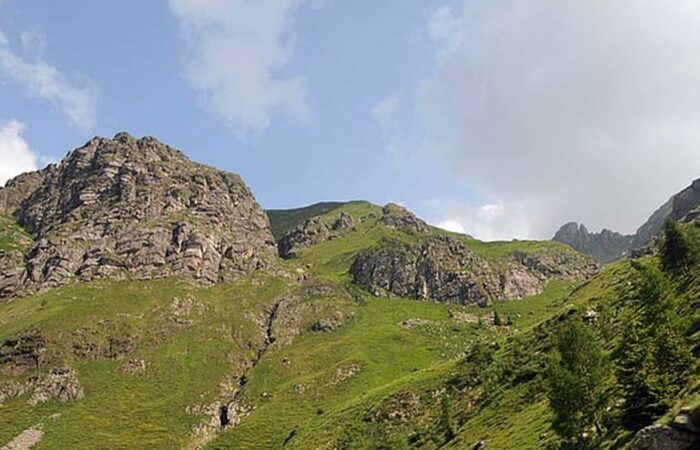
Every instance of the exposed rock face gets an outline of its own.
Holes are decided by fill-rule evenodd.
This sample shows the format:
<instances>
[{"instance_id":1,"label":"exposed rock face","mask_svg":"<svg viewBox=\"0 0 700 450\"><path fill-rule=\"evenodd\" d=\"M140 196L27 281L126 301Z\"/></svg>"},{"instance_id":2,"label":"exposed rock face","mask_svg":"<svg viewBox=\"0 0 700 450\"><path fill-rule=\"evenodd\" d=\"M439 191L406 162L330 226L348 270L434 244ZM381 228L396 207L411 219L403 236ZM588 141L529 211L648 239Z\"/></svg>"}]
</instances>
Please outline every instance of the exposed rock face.
<instances>
[{"instance_id":1,"label":"exposed rock face","mask_svg":"<svg viewBox=\"0 0 700 450\"><path fill-rule=\"evenodd\" d=\"M399 296L434 300L447 303L487 305L490 301L498 299L521 299L542 292L549 279L584 279L596 273L598 269L596 264L583 256L564 254L555 256L545 255L534 256L517 253L504 271L497 270L485 260L472 252L456 239L444 236L426 238L421 244L415 244L393 241L361 253L351 267L350 272L355 282L376 295L391 293Z\"/></svg>"},{"instance_id":2,"label":"exposed rock face","mask_svg":"<svg viewBox=\"0 0 700 450\"><path fill-rule=\"evenodd\" d=\"M672 197L656 211L652 215L636 232L631 245L633 249L641 248L661 231L665 224L666 220L670 218L677 221L688 221L697 218L700 213L700 179L693 182L690 186Z\"/></svg>"},{"instance_id":3,"label":"exposed rock face","mask_svg":"<svg viewBox=\"0 0 700 450\"><path fill-rule=\"evenodd\" d=\"M584 225L571 222L561 227L554 236L553 240L567 244L578 251L591 255L600 262L604 263L613 261L624 256L629 252L633 237L605 229L598 233L589 232Z\"/></svg>"},{"instance_id":4,"label":"exposed rock face","mask_svg":"<svg viewBox=\"0 0 700 450\"><path fill-rule=\"evenodd\" d=\"M0 296L22 288L34 289L57 286L73 279L87 280L107 275L141 279L185 274L205 283L214 283L269 264L274 256L275 246L267 217L239 176L191 162L184 154L150 137L136 139L121 132L112 140L98 137L72 152L57 166L51 166L37 175L24 175L10 182L0 193L6 211L16 217L19 224L35 236L36 243L25 256L25 263L19 282L15 273L0 278Z\"/></svg>"},{"instance_id":5,"label":"exposed rock face","mask_svg":"<svg viewBox=\"0 0 700 450\"><path fill-rule=\"evenodd\" d=\"M46 345L46 341L42 335L37 332L33 331L19 336L17 338L5 340L0 346L0 367L3 373L20 374L29 369L39 368L41 362L42 356L45 351Z\"/></svg>"},{"instance_id":6,"label":"exposed rock face","mask_svg":"<svg viewBox=\"0 0 700 450\"><path fill-rule=\"evenodd\" d=\"M308 219L303 223L284 235L280 241L278 246L280 256L286 259L297 257L299 250L317 244L336 238L349 231L355 228L354 218L345 212L342 212L333 222L328 223L319 217Z\"/></svg>"},{"instance_id":7,"label":"exposed rock face","mask_svg":"<svg viewBox=\"0 0 700 450\"><path fill-rule=\"evenodd\" d=\"M383 207L382 212L381 222L390 228L399 229L404 231L413 232L421 234L426 234L430 232L430 227L423 221L419 219L407 209L401 206L391 203L389 203Z\"/></svg>"}]
</instances>

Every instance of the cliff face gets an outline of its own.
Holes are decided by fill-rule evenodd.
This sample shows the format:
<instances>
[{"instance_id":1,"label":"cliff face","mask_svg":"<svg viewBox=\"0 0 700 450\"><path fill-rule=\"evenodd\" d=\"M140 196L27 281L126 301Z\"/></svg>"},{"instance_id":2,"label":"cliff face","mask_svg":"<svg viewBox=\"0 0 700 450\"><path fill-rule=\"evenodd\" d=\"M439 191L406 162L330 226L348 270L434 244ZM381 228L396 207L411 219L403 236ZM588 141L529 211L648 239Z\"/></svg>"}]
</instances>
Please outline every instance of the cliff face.
<instances>
[{"instance_id":1,"label":"cliff face","mask_svg":"<svg viewBox=\"0 0 700 450\"><path fill-rule=\"evenodd\" d=\"M486 305L498 299L521 299L541 293L551 279L582 280L597 274L598 266L588 257L574 253L536 254L516 252L508 259L498 264L491 263L473 252L456 239L444 235L426 238L422 243L390 242L360 253L350 269L354 282L376 295L392 294L403 297L430 299L446 303Z\"/></svg>"},{"instance_id":2,"label":"cliff face","mask_svg":"<svg viewBox=\"0 0 700 450\"><path fill-rule=\"evenodd\" d=\"M652 215L636 232L631 245L633 249L639 248L643 246L658 234L662 230L667 219L672 219L678 221L687 221L695 219L700 213L700 179L693 182L690 186L672 197L656 211Z\"/></svg>"},{"instance_id":3,"label":"cliff face","mask_svg":"<svg viewBox=\"0 0 700 450\"><path fill-rule=\"evenodd\" d=\"M40 172L19 176L0 191L1 207L32 235L35 242L24 256L24 263L0 275L0 295L7 296L20 289L38 289L63 284L73 279L87 280L107 275L126 278L145 279L185 274L208 284L269 265L276 251L267 217L239 176L194 163L180 152L150 137L136 139L122 132L113 139L95 138L69 154L63 161Z\"/></svg>"}]
</instances>

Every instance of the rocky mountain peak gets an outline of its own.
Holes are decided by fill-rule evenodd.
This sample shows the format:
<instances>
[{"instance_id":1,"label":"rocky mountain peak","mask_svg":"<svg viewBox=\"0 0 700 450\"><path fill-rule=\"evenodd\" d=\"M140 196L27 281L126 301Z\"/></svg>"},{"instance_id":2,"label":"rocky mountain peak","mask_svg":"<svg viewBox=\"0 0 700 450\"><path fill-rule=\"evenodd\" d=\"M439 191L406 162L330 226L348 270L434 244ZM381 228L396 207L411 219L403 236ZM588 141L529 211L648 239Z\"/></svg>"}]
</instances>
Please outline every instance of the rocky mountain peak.
<instances>
[{"instance_id":1,"label":"rocky mountain peak","mask_svg":"<svg viewBox=\"0 0 700 450\"><path fill-rule=\"evenodd\" d=\"M625 255L629 250L633 237L624 235L607 229L604 229L597 233L591 232L584 225L573 222L569 222L561 227L554 236L553 240L567 244L579 251L593 256L599 261L604 263L612 261Z\"/></svg>"},{"instance_id":2,"label":"rocky mountain peak","mask_svg":"<svg viewBox=\"0 0 700 450\"><path fill-rule=\"evenodd\" d=\"M188 275L205 282L212 282L265 265L274 257L275 245L266 216L239 175L214 169L191 161L181 152L151 137L135 138L126 133L119 133L112 139L96 137L71 152L58 164L11 181L0 192L4 212L14 216L19 224L34 236L36 243L25 256L26 264L0 276L0 291L14 291L21 288L39 288L61 284L73 278L86 279L108 275L132 278L146 278L176 275Z\"/></svg>"}]
</instances>

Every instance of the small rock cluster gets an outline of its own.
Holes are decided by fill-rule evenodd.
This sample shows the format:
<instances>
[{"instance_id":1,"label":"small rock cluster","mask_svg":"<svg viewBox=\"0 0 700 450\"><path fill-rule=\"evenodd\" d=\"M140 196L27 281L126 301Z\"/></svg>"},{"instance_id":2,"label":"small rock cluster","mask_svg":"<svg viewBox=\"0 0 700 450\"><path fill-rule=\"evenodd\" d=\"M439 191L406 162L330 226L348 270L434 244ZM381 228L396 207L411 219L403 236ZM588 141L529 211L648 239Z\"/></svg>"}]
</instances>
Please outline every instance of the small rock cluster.
<instances>
[{"instance_id":1,"label":"small rock cluster","mask_svg":"<svg viewBox=\"0 0 700 450\"><path fill-rule=\"evenodd\" d=\"M84 392L73 369L69 367L55 367L45 374L37 374L30 377L23 383L12 381L0 385L0 404L11 398L18 397L25 394L29 394L28 404L34 406L53 399L63 402L78 400L84 397Z\"/></svg>"}]
</instances>

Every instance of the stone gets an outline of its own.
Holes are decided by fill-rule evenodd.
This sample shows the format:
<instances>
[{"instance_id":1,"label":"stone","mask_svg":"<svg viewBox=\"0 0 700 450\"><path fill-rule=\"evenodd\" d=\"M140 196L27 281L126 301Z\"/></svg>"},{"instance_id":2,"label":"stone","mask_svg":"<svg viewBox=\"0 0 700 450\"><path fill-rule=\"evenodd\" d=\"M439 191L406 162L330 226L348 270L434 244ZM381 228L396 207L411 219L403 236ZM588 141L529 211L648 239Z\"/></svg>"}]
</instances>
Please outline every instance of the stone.
<instances>
[{"instance_id":1,"label":"stone","mask_svg":"<svg viewBox=\"0 0 700 450\"><path fill-rule=\"evenodd\" d=\"M75 373L70 367L57 367L52 369L47 375L35 375L28 380L28 384L33 391L28 401L29 404L33 406L47 401L53 399L63 402L78 400L84 396L83 390L79 383Z\"/></svg>"},{"instance_id":2,"label":"stone","mask_svg":"<svg viewBox=\"0 0 700 450\"><path fill-rule=\"evenodd\" d=\"M46 348L46 339L37 331L29 331L13 339L6 339L0 346L0 365L4 372L16 375L20 374L30 369L35 369L39 367Z\"/></svg>"},{"instance_id":3,"label":"stone","mask_svg":"<svg viewBox=\"0 0 700 450\"><path fill-rule=\"evenodd\" d=\"M362 369L360 365L356 364L352 364L350 365L341 367L337 369L331 381L331 385L337 385L345 382L355 377L360 373Z\"/></svg>"},{"instance_id":4,"label":"stone","mask_svg":"<svg viewBox=\"0 0 700 450\"><path fill-rule=\"evenodd\" d=\"M700 436L697 434L665 426L652 425L642 429L635 436L629 448L632 450L687 450L696 449L700 442Z\"/></svg>"}]
</instances>

